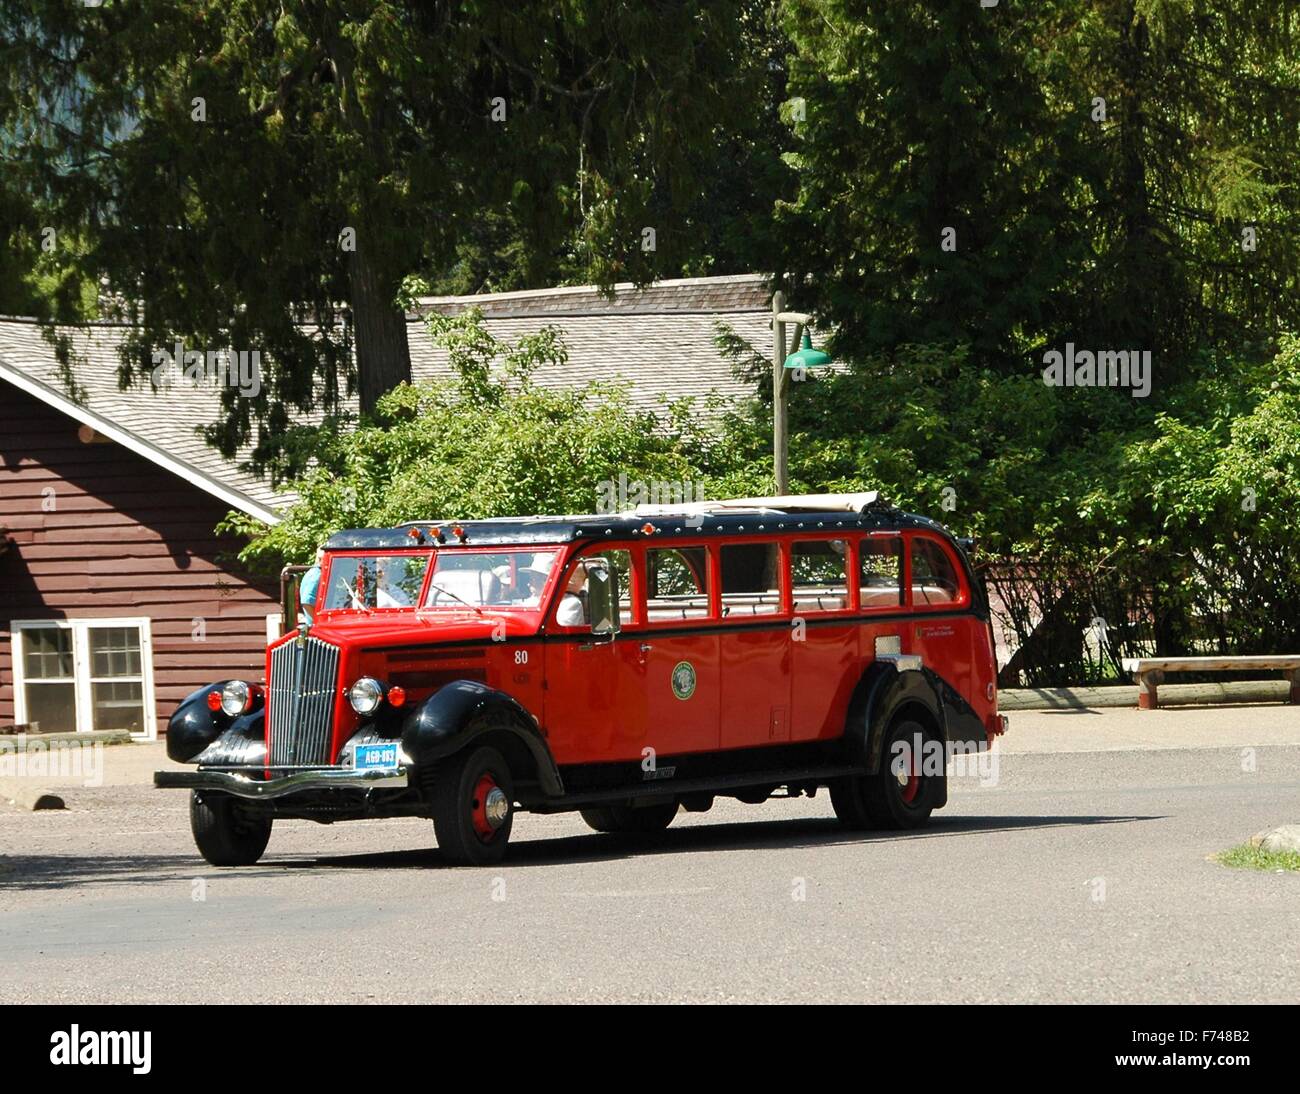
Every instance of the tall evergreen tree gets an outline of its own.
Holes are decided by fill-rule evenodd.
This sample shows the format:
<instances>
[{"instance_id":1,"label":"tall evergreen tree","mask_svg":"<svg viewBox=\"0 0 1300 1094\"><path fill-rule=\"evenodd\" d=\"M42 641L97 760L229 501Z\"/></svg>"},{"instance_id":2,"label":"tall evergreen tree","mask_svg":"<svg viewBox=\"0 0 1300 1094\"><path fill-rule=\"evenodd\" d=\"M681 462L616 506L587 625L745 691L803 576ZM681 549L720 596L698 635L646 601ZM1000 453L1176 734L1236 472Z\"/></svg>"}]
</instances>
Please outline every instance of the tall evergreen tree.
<instances>
[{"instance_id":1,"label":"tall evergreen tree","mask_svg":"<svg viewBox=\"0 0 1300 1094\"><path fill-rule=\"evenodd\" d=\"M812 300L836 326L838 347L857 353L907 342L970 342L984 359L1006 357L1063 307L1072 274L1086 261L1089 240L1070 206L1086 164L1084 110L1054 112L1031 60L1042 18L1010 20L963 0L792 0L786 24L797 49L791 72L791 94L803 99L806 121L794 121L801 192L797 204L786 210L785 263L796 299Z\"/></svg>"},{"instance_id":2,"label":"tall evergreen tree","mask_svg":"<svg viewBox=\"0 0 1300 1094\"><path fill-rule=\"evenodd\" d=\"M795 293L816 304L837 327L840 346L859 352L911 342L963 342L975 348L971 363L1012 370L1024 368L1023 350L1070 338L1087 345L1149 348L1169 364L1185 365L1190 347L1207 342L1232 345L1300 326L1300 73L1291 56L1300 35L1300 5L1293 0L1060 0L985 8L962 0L790 0L787 25L795 47L790 90L805 100L807 120L794 126L802 193L786 211L785 262Z\"/></svg>"},{"instance_id":3,"label":"tall evergreen tree","mask_svg":"<svg viewBox=\"0 0 1300 1094\"><path fill-rule=\"evenodd\" d=\"M739 47L738 2L625 4L607 0L423 3L395 0L127 0L90 7L78 0L9 0L0 10L0 141L10 192L24 195L26 217L0 227L21 253L35 254L31 232L52 226L59 244L43 260L75 283L105 284L137 327L128 367L148 371L151 350L180 338L197 347L258 348L266 397L253 402L228 393L228 417L211 437L229 452L252 434L271 457L293 409L333 405L355 358L362 408L411 373L403 317L394 301L404 274L441 274L457 262L485 224L503 224L522 280L538 284L563 267L604 284L676 271L695 244L674 218L699 188L692 155L750 104L752 74ZM84 316L83 298L71 291L41 299L47 320ZM5 298L21 299L14 270L10 263Z\"/></svg>"}]
</instances>

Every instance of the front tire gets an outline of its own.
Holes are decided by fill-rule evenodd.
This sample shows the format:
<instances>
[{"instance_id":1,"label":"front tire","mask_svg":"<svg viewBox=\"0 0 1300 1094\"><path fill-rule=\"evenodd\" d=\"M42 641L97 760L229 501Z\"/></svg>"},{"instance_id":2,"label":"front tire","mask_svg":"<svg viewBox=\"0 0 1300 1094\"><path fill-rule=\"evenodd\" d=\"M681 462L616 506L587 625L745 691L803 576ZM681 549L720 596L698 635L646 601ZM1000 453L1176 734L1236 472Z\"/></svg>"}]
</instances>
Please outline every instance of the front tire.
<instances>
[{"instance_id":1,"label":"front tire","mask_svg":"<svg viewBox=\"0 0 1300 1094\"><path fill-rule=\"evenodd\" d=\"M272 818L267 814L257 812L227 794L216 791L196 791L191 791L190 806L191 827L196 846L206 861L215 866L246 866L255 864L264 853L272 831Z\"/></svg>"},{"instance_id":2,"label":"front tire","mask_svg":"<svg viewBox=\"0 0 1300 1094\"><path fill-rule=\"evenodd\" d=\"M831 798L836 815L844 826L856 830L877 829L900 830L919 828L927 824L939 795L943 771L931 771L933 743L938 741L934 731L915 721L905 719L897 722L888 730L883 744L879 769L875 774L844 779L831 786ZM921 755L916 754L916 742L921 742Z\"/></svg>"},{"instance_id":3,"label":"front tire","mask_svg":"<svg viewBox=\"0 0 1300 1094\"><path fill-rule=\"evenodd\" d=\"M678 812L678 801L673 801L638 808L622 805L590 808L581 811L582 819L596 832L645 835L662 831L670 825Z\"/></svg>"},{"instance_id":4,"label":"front tire","mask_svg":"<svg viewBox=\"0 0 1300 1094\"><path fill-rule=\"evenodd\" d=\"M513 782L504 758L496 749L487 746L457 754L440 763L433 773L431 796L436 841L444 856L454 865L489 865L501 861L505 854L513 823Z\"/></svg>"}]
</instances>

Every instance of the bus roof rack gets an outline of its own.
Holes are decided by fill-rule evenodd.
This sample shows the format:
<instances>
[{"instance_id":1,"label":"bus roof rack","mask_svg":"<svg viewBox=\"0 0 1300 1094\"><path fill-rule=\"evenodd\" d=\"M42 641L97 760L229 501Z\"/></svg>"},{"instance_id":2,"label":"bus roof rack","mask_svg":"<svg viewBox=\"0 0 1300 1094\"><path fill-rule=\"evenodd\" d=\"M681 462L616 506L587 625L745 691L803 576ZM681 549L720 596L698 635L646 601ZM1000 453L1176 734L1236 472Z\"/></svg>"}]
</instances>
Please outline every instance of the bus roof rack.
<instances>
[{"instance_id":1,"label":"bus roof rack","mask_svg":"<svg viewBox=\"0 0 1300 1094\"><path fill-rule=\"evenodd\" d=\"M887 503L877 490L853 493L831 493L739 498L674 504L650 504L637 506L634 511L636 516L651 516L696 515L737 511L749 511L786 513L799 512L836 512L863 513L870 509L886 507Z\"/></svg>"}]
</instances>

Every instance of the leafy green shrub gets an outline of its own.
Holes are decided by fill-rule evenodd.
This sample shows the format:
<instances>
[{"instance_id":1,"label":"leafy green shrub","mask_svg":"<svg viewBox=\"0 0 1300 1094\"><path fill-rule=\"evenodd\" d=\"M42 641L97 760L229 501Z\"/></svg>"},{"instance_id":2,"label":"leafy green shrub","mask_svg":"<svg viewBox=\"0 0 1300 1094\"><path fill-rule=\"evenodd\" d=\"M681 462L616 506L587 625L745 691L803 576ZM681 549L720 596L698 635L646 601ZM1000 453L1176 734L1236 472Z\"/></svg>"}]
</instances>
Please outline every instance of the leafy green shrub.
<instances>
[{"instance_id":1,"label":"leafy green shrub","mask_svg":"<svg viewBox=\"0 0 1300 1094\"><path fill-rule=\"evenodd\" d=\"M399 386L381 398L375 417L350 430L315 434L314 469L292 484L301 498L273 528L241 514L230 514L222 528L252 537L241 558L273 568L283 561L307 561L330 534L344 528L393 525L412 520L447 520L596 510L602 498L601 484L619 481L689 484L693 495L706 496L711 473L726 464L725 443L711 436L690 402L671 407L665 419L633 407L623 386L598 382L576 389L546 390L533 384L532 373L543 363L562 368L568 356L557 331L549 328L506 345L487 332L477 311L454 318L435 317L430 321L434 337L448 348L456 378L443 382Z\"/></svg>"}]
</instances>

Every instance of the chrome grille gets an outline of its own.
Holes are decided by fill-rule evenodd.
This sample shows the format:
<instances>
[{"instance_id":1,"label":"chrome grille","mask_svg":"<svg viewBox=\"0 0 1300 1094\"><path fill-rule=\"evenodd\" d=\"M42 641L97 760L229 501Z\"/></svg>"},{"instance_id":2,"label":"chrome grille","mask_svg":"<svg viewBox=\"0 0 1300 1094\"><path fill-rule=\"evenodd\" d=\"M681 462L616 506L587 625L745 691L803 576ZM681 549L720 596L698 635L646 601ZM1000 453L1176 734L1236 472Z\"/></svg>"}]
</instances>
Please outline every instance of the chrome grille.
<instances>
[{"instance_id":1,"label":"chrome grille","mask_svg":"<svg viewBox=\"0 0 1300 1094\"><path fill-rule=\"evenodd\" d=\"M268 704L270 732L270 767L330 764L333 760L330 753L332 719L338 676L339 648L309 636L303 643L293 640L272 651Z\"/></svg>"}]
</instances>

